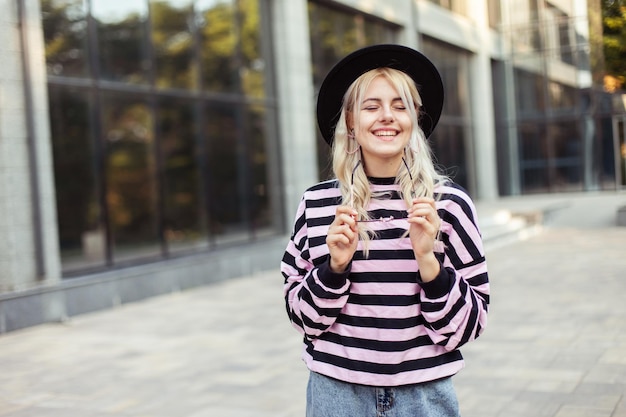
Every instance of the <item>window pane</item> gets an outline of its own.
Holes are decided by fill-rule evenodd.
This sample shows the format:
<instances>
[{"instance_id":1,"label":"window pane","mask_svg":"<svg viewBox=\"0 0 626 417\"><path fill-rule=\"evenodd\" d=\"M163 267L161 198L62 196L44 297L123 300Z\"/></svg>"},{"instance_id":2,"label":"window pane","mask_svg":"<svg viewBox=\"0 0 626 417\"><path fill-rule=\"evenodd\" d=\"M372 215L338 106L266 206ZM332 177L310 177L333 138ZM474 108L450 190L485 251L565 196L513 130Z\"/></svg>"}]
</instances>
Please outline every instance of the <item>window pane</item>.
<instances>
[{"instance_id":1,"label":"window pane","mask_svg":"<svg viewBox=\"0 0 626 417\"><path fill-rule=\"evenodd\" d=\"M249 187L247 183L250 174L248 165L246 161L246 147L243 128L244 122L240 109L233 106L225 106L208 109L206 113L207 132L206 136L208 157L207 155L209 179L208 188L210 217L209 224L211 235L217 243L226 243L245 240L249 239L249 229L246 221L247 217L249 197Z\"/></svg>"},{"instance_id":2,"label":"window pane","mask_svg":"<svg viewBox=\"0 0 626 417\"><path fill-rule=\"evenodd\" d=\"M615 148L613 134L613 121L611 117L607 116L597 119L595 125L599 135L600 146L596 147L599 153L596 158L593 171L594 175L598 177L602 189L615 189L617 177L616 167L615 160L616 162ZM624 149L623 159L626 163L626 146ZM626 186L626 175L624 179Z\"/></svg>"},{"instance_id":3,"label":"window pane","mask_svg":"<svg viewBox=\"0 0 626 417\"><path fill-rule=\"evenodd\" d=\"M201 70L204 90L218 92L237 92L239 88L239 69L237 59L237 47L238 39L236 27L235 10L232 0L199 0L196 4L199 25Z\"/></svg>"},{"instance_id":4,"label":"window pane","mask_svg":"<svg viewBox=\"0 0 626 417\"><path fill-rule=\"evenodd\" d=\"M517 110L519 116L537 116L544 117L546 110L546 101L544 92L545 78L538 74L533 74L524 70L515 69L515 96L517 100Z\"/></svg>"},{"instance_id":5,"label":"window pane","mask_svg":"<svg viewBox=\"0 0 626 417\"><path fill-rule=\"evenodd\" d=\"M431 59L439 71L446 89L446 95L442 112L442 116L430 139L440 170L445 172L458 184L473 192L472 174L469 170L468 161L472 161L471 150L471 118L469 114L469 86L468 53L444 43L426 37L423 42L423 48L425 55Z\"/></svg>"},{"instance_id":6,"label":"window pane","mask_svg":"<svg viewBox=\"0 0 626 417\"><path fill-rule=\"evenodd\" d=\"M576 121L568 122L551 122L545 125L538 125L534 123L525 123L520 126L520 139L521 163L524 192L573 191L579 191L583 189L582 178L582 165L581 140Z\"/></svg>"},{"instance_id":7,"label":"window pane","mask_svg":"<svg viewBox=\"0 0 626 417\"><path fill-rule=\"evenodd\" d=\"M309 18L310 22L309 26L310 30L314 84L317 90L328 72L337 61L356 49L366 45L357 43L356 26L356 15L350 14L327 7L313 2L309 2Z\"/></svg>"},{"instance_id":8,"label":"window pane","mask_svg":"<svg viewBox=\"0 0 626 417\"><path fill-rule=\"evenodd\" d=\"M467 150L465 144L463 127L440 124L437 127L429 141L436 157L436 162L438 170L444 173L454 180L455 183L467 188L468 181L468 177L466 157Z\"/></svg>"},{"instance_id":9,"label":"window pane","mask_svg":"<svg viewBox=\"0 0 626 417\"><path fill-rule=\"evenodd\" d=\"M247 96L260 98L265 96L265 85L264 72L265 62L262 55L261 40L261 16L258 0L239 0L239 13L241 20L241 37L242 59L240 66L240 71L242 90Z\"/></svg>"},{"instance_id":10,"label":"window pane","mask_svg":"<svg viewBox=\"0 0 626 417\"><path fill-rule=\"evenodd\" d=\"M267 141L267 129L266 122L267 116L265 108L261 106L254 106L250 109L249 116L251 121L249 134L250 140L250 155L249 160L251 173L250 174L252 191L251 195L250 214L255 233L262 233L272 226L271 200L269 194L272 189L269 179L268 168Z\"/></svg>"},{"instance_id":11,"label":"window pane","mask_svg":"<svg viewBox=\"0 0 626 417\"><path fill-rule=\"evenodd\" d=\"M439 72L445 86L445 98L442 113L449 117L453 117L468 118L468 85L467 54L459 49L450 46L433 40L424 40L424 53L433 61Z\"/></svg>"},{"instance_id":12,"label":"window pane","mask_svg":"<svg viewBox=\"0 0 626 417\"><path fill-rule=\"evenodd\" d=\"M88 60L86 48L87 36L87 24L85 7L82 0L41 0L42 23L44 35L47 72L52 75L75 76L85 76L88 72Z\"/></svg>"},{"instance_id":13,"label":"window pane","mask_svg":"<svg viewBox=\"0 0 626 417\"><path fill-rule=\"evenodd\" d=\"M548 93L550 101L550 105L553 111L566 114L570 114L576 110L577 104L577 95L579 91L575 88L554 81L550 81L548 84Z\"/></svg>"},{"instance_id":14,"label":"window pane","mask_svg":"<svg viewBox=\"0 0 626 417\"><path fill-rule=\"evenodd\" d=\"M363 31L365 36L365 40L366 44L390 43L394 43L394 33L392 29L378 22L365 20L363 27Z\"/></svg>"},{"instance_id":15,"label":"window pane","mask_svg":"<svg viewBox=\"0 0 626 417\"><path fill-rule=\"evenodd\" d=\"M551 58L560 60L574 66L574 49L575 45L571 38L575 36L574 29L572 25L573 20L566 13L555 6L547 3L544 13L545 25L544 30L546 34L545 41L548 45L548 53Z\"/></svg>"},{"instance_id":16,"label":"window pane","mask_svg":"<svg viewBox=\"0 0 626 417\"><path fill-rule=\"evenodd\" d=\"M159 254L160 250L157 233L155 163L151 112L146 102L112 93L103 96L103 137L106 142L106 152L104 164L106 180L106 193L109 220L114 242L114 258L116 262L127 259Z\"/></svg>"},{"instance_id":17,"label":"window pane","mask_svg":"<svg viewBox=\"0 0 626 417\"><path fill-rule=\"evenodd\" d=\"M518 129L520 149L520 162L522 189L522 193L540 193L549 191L550 184L549 180L550 176L548 161L549 150L547 144L546 137L547 135L545 126L533 123L520 124Z\"/></svg>"},{"instance_id":18,"label":"window pane","mask_svg":"<svg viewBox=\"0 0 626 417\"><path fill-rule=\"evenodd\" d=\"M578 130L578 120L570 120L572 121L555 122L550 125L548 140L553 148L553 177L552 181L553 187L553 191L582 191L582 147L581 136Z\"/></svg>"},{"instance_id":19,"label":"window pane","mask_svg":"<svg viewBox=\"0 0 626 417\"><path fill-rule=\"evenodd\" d=\"M193 55L193 39L192 34L189 30L189 25L192 20L192 6L190 0L152 0L151 6L152 40L154 48L156 73L156 86L163 88L173 88L194 89L197 83L197 70L194 64Z\"/></svg>"},{"instance_id":20,"label":"window pane","mask_svg":"<svg viewBox=\"0 0 626 417\"><path fill-rule=\"evenodd\" d=\"M206 212L202 198L202 185L200 163L201 157L197 146L194 126L195 122L193 102L168 99L164 97L160 100L158 125L163 162L164 187L164 232L167 243L170 250L206 248L208 244L206 229Z\"/></svg>"},{"instance_id":21,"label":"window pane","mask_svg":"<svg viewBox=\"0 0 626 417\"><path fill-rule=\"evenodd\" d=\"M119 2L114 2L103 0L94 0L92 4L92 14L97 26L99 69L101 78L116 81L123 81L131 83L147 83L149 79L148 74L151 65L147 51L147 43L148 37L146 26L148 11L147 0L126 0Z\"/></svg>"},{"instance_id":22,"label":"window pane","mask_svg":"<svg viewBox=\"0 0 626 417\"><path fill-rule=\"evenodd\" d=\"M104 265L106 256L106 241L99 198L99 192L95 162L96 158L90 116L92 100L86 92L62 87L50 87L49 92L51 133L53 149L59 237L63 269L66 271L83 267Z\"/></svg>"}]
</instances>

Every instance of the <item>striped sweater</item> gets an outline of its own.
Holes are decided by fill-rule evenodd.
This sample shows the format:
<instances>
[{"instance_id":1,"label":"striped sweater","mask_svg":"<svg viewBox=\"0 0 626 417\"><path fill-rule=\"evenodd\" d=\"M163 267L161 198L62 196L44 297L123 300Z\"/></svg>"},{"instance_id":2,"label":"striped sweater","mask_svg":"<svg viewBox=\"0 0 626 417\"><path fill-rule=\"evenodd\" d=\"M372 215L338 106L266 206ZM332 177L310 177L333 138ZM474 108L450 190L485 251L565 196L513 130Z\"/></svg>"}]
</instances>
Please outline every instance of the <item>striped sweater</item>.
<instances>
[{"instance_id":1,"label":"striped sweater","mask_svg":"<svg viewBox=\"0 0 626 417\"><path fill-rule=\"evenodd\" d=\"M370 179L372 191L381 193L379 198L373 199L368 209L373 218L393 216L393 220L369 223L376 235L370 242L368 258L364 257L360 241L348 271L340 274L334 273L329 268L329 253L325 240L341 197L336 179L320 183L306 190L298 209L293 232L281 263L287 312L294 327L302 334L304 343L303 358L309 370L344 381L373 386L396 386L430 381L453 375L463 367L463 357L457 348L479 336L486 324L489 296L487 269L473 202L463 190L451 183L436 189L438 213L441 219L441 243L434 251L442 266L439 276L429 283L422 283L419 277L419 268L408 237L402 237L408 228L406 206L393 179Z\"/></svg>"}]
</instances>

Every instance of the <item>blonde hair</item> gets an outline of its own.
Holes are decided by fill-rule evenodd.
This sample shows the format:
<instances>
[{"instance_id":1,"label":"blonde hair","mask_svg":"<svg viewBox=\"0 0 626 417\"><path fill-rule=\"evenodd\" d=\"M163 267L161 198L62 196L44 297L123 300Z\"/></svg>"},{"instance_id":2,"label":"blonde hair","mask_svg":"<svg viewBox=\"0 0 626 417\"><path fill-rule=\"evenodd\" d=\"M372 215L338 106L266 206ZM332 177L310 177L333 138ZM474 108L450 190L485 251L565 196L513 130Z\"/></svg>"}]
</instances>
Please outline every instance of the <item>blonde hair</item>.
<instances>
[{"instance_id":1,"label":"blonde hair","mask_svg":"<svg viewBox=\"0 0 626 417\"><path fill-rule=\"evenodd\" d=\"M432 152L418 121L418 112L422 105L422 101L414 81L404 72L387 67L383 67L366 72L354 81L344 95L340 117L336 126L332 148L332 160L334 173L339 182L344 206L352 204L360 219L369 219L368 208L372 195L367 176L360 161L360 152L354 152L357 146L356 139L348 133L349 123L359 119L360 105L369 86L376 77L385 77L397 91L412 119L412 130L409 142L404 155L405 164L400 165L395 182L399 184L403 199L409 207L413 198L425 196L433 197L435 188L442 183L448 181L447 177L437 172L434 166ZM373 235L366 223L358 223L359 238L364 242L364 248L366 255L369 242ZM354 180L354 185L351 193L352 176Z\"/></svg>"}]
</instances>

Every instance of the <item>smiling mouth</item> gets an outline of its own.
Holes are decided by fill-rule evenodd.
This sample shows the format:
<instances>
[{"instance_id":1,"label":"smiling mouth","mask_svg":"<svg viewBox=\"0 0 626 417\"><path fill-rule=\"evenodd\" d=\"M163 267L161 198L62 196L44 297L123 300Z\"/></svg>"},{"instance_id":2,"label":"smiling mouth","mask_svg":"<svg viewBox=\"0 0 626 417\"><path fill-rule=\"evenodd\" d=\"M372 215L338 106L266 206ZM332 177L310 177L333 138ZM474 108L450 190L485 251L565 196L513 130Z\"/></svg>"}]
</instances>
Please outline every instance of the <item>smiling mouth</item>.
<instances>
[{"instance_id":1,"label":"smiling mouth","mask_svg":"<svg viewBox=\"0 0 626 417\"><path fill-rule=\"evenodd\" d=\"M395 137L399 134L398 133L397 131L377 131L379 132L374 132L374 135L379 138L385 139L390 138L390 139Z\"/></svg>"}]
</instances>

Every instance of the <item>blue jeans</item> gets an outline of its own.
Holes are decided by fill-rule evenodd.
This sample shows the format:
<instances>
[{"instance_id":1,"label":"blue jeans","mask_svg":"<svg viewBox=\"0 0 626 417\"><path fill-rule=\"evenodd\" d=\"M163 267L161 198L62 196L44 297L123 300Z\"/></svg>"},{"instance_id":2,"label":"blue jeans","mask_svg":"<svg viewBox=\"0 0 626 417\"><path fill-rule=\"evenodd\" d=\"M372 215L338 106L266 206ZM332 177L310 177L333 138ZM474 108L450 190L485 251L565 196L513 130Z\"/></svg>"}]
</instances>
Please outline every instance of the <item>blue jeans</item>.
<instances>
[{"instance_id":1,"label":"blue jeans","mask_svg":"<svg viewBox=\"0 0 626 417\"><path fill-rule=\"evenodd\" d=\"M339 381L311 371L308 383L306 417L459 417L458 403L451 378L446 378L431 382L395 387L375 387L348 383Z\"/></svg>"}]
</instances>

